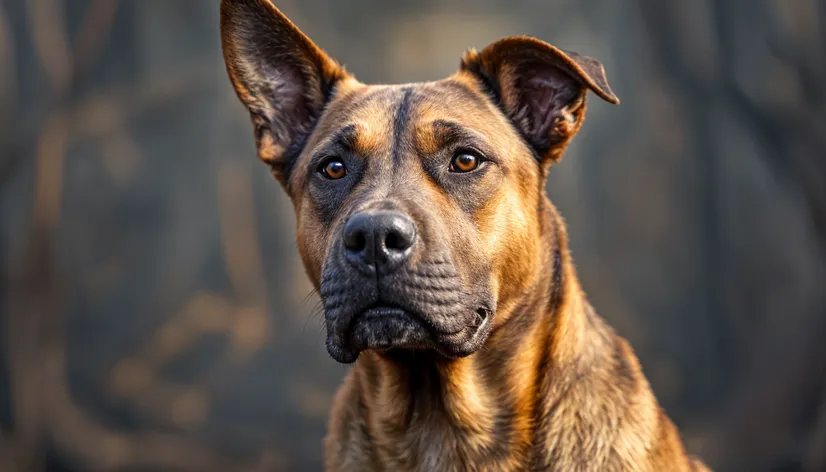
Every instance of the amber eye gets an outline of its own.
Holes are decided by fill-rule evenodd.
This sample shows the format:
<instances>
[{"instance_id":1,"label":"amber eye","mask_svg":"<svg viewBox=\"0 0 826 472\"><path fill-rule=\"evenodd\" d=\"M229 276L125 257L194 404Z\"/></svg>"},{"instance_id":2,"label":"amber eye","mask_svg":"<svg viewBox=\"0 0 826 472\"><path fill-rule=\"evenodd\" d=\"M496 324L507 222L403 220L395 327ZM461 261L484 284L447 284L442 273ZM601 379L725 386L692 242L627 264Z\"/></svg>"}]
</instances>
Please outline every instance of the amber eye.
<instances>
[{"instance_id":1,"label":"amber eye","mask_svg":"<svg viewBox=\"0 0 826 472\"><path fill-rule=\"evenodd\" d=\"M480 158L473 154L466 152L458 152L453 158L450 164L450 172L466 173L474 170L480 165Z\"/></svg>"},{"instance_id":2,"label":"amber eye","mask_svg":"<svg viewBox=\"0 0 826 472\"><path fill-rule=\"evenodd\" d=\"M337 159L330 159L321 166L320 171L325 177L331 180L337 180L342 178L347 175L348 172L343 162Z\"/></svg>"}]
</instances>

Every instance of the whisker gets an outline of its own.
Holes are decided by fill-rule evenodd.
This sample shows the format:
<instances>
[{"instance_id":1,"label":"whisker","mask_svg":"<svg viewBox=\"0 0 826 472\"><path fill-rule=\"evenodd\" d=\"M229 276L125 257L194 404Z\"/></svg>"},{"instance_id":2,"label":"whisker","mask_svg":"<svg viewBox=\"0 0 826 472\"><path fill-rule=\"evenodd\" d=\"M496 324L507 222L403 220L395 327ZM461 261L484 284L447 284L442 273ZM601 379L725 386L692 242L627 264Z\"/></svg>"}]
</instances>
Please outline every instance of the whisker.
<instances>
[{"instance_id":1,"label":"whisker","mask_svg":"<svg viewBox=\"0 0 826 472\"><path fill-rule=\"evenodd\" d=\"M306 332L307 326L310 320L315 319L322 325L324 320L322 315L324 311L323 305L320 299L315 304L309 315L305 319L302 329L302 333Z\"/></svg>"},{"instance_id":2,"label":"whisker","mask_svg":"<svg viewBox=\"0 0 826 472\"><path fill-rule=\"evenodd\" d=\"M304 307L308 301L309 301L312 296L318 294L318 292L314 287L303 299L300 306Z\"/></svg>"}]
</instances>

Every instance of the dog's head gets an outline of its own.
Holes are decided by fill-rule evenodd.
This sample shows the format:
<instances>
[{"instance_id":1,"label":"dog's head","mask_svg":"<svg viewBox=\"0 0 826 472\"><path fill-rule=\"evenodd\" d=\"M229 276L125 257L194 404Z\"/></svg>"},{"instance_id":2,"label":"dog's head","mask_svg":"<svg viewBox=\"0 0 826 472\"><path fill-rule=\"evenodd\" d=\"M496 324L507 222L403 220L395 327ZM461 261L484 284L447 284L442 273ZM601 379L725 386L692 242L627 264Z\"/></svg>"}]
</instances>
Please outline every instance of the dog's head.
<instances>
[{"instance_id":1,"label":"dog's head","mask_svg":"<svg viewBox=\"0 0 826 472\"><path fill-rule=\"evenodd\" d=\"M251 114L259 156L270 167L295 204L300 255L324 305L328 352L339 362L353 362L364 349L430 349L450 358L468 355L479 348L547 268L537 263L544 248L540 221L547 167L558 159L583 122L587 89L610 102L619 102L608 86L602 66L593 59L565 51L529 37L511 37L495 42L479 52L467 51L456 74L436 82L389 86L361 84L321 50L267 0L223 0L221 14L223 48L231 81Z\"/></svg>"}]
</instances>

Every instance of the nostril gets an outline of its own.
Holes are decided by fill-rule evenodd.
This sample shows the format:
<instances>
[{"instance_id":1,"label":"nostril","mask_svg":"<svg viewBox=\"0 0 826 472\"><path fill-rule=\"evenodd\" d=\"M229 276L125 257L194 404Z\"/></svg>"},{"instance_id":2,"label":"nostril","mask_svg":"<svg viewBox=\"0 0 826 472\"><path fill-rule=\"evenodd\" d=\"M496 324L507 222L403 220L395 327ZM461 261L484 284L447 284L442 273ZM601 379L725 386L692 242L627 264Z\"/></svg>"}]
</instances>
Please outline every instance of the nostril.
<instances>
[{"instance_id":1,"label":"nostril","mask_svg":"<svg viewBox=\"0 0 826 472\"><path fill-rule=\"evenodd\" d=\"M402 252L412 247L416 236L415 229L411 228L406 229L401 231L391 231L386 234L384 242L385 248L389 251Z\"/></svg>"},{"instance_id":2,"label":"nostril","mask_svg":"<svg viewBox=\"0 0 826 472\"><path fill-rule=\"evenodd\" d=\"M390 250L402 251L403 250L410 246L404 243L404 239L401 235L394 231L390 231L386 236L385 241L385 247Z\"/></svg>"},{"instance_id":3,"label":"nostril","mask_svg":"<svg viewBox=\"0 0 826 472\"><path fill-rule=\"evenodd\" d=\"M386 251L400 253L405 251L413 246L416 235L416 229L411 220L405 217L397 215L391 215L391 219L387 222L389 227L383 237L384 248Z\"/></svg>"},{"instance_id":4,"label":"nostril","mask_svg":"<svg viewBox=\"0 0 826 472\"><path fill-rule=\"evenodd\" d=\"M350 231L345 234L344 241L344 245L346 249L355 252L359 252L363 251L366 246L366 240L365 235L363 231Z\"/></svg>"}]
</instances>

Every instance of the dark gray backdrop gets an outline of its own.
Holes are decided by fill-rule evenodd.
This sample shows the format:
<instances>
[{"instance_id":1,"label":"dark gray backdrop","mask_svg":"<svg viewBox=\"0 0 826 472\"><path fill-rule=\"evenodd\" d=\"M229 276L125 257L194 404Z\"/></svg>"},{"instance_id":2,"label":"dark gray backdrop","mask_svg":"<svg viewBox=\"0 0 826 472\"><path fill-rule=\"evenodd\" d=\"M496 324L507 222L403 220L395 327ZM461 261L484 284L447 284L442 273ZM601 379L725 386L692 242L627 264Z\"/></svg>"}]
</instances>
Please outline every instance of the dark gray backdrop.
<instances>
[{"instance_id":1,"label":"dark gray backdrop","mask_svg":"<svg viewBox=\"0 0 826 472\"><path fill-rule=\"evenodd\" d=\"M292 206L254 155L250 125L226 78L218 44L218 0L4 0L0 4L0 205L3 270L0 350L0 470L145 471L260 470L319 470L320 446L331 397L345 371L326 356L317 304L294 248ZM479 1L283 0L276 3L317 42L365 82L400 82L435 79L453 72L465 47L481 47L502 36L527 33L601 60L623 105L616 108L592 98L585 128L549 180L548 190L568 222L580 275L597 309L635 346L658 398L685 433L688 447L722 470L826 471L826 109L826 3L815 0L639 0Z\"/></svg>"}]
</instances>

